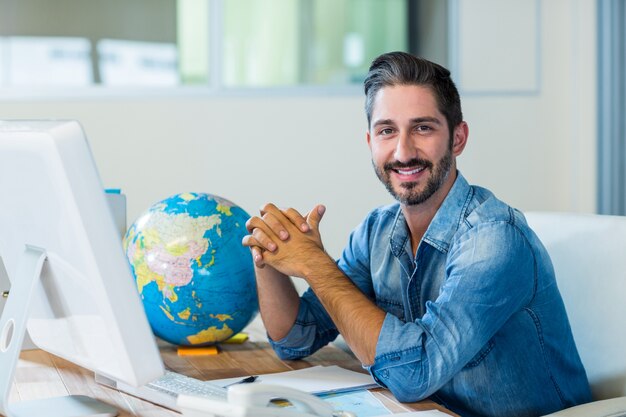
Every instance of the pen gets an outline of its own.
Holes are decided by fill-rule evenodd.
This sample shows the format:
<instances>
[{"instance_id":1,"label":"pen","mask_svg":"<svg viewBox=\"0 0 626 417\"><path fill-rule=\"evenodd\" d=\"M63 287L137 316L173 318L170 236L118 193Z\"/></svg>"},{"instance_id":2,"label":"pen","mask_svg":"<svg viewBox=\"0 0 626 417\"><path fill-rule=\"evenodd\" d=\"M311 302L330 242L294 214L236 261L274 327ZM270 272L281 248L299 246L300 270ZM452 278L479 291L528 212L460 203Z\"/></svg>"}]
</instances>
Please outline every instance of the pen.
<instances>
[{"instance_id":1,"label":"pen","mask_svg":"<svg viewBox=\"0 0 626 417\"><path fill-rule=\"evenodd\" d=\"M248 376L238 381L225 385L224 388L226 388L233 385L240 384L250 383L255 382L258 378L258 376Z\"/></svg>"}]
</instances>

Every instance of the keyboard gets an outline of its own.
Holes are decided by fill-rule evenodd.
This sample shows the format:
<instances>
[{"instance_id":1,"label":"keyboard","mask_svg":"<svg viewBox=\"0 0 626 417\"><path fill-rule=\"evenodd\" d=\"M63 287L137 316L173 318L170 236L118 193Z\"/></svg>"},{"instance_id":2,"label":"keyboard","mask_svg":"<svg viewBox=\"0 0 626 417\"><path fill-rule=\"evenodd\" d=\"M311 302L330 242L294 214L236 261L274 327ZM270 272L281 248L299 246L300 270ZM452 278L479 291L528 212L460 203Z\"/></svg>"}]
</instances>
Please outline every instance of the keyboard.
<instances>
[{"instance_id":1,"label":"keyboard","mask_svg":"<svg viewBox=\"0 0 626 417\"><path fill-rule=\"evenodd\" d=\"M181 412L176 403L178 395L182 394L203 397L213 399L226 401L227 395L226 389L210 382L203 381L170 371L166 371L163 376L141 387L134 387L126 384L120 381L116 381L98 374L96 374L96 382L170 409L176 411Z\"/></svg>"}]
</instances>

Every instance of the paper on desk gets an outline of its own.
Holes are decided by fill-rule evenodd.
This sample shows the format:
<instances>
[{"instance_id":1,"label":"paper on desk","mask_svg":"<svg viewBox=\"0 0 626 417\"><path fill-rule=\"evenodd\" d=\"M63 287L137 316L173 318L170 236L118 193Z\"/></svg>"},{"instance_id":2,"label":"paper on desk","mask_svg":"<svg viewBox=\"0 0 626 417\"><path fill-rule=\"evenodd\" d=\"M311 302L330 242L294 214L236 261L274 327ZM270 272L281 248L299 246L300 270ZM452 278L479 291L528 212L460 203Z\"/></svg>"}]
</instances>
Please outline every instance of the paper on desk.
<instances>
[{"instance_id":1,"label":"paper on desk","mask_svg":"<svg viewBox=\"0 0 626 417\"><path fill-rule=\"evenodd\" d=\"M444 417L448 416L448 414L441 412L437 410L429 410L425 411L415 411L403 413L393 414L393 417ZM386 415L382 415L380 416L375 416L378 417L386 417Z\"/></svg>"},{"instance_id":2,"label":"paper on desk","mask_svg":"<svg viewBox=\"0 0 626 417\"><path fill-rule=\"evenodd\" d=\"M316 394L346 392L363 389L373 388L378 386L370 375L349 370L348 370L335 365L331 366L318 366L296 370L278 373L260 375L254 383L261 383L286 386L310 393ZM240 377L210 381L221 386L225 386L241 380Z\"/></svg>"},{"instance_id":3,"label":"paper on desk","mask_svg":"<svg viewBox=\"0 0 626 417\"><path fill-rule=\"evenodd\" d=\"M386 416L392 414L387 407L384 406L379 399L374 396L371 392L364 390L359 390L347 393L338 393L325 394L320 397L323 400L331 404L335 410L349 411L360 417Z\"/></svg>"}]
</instances>

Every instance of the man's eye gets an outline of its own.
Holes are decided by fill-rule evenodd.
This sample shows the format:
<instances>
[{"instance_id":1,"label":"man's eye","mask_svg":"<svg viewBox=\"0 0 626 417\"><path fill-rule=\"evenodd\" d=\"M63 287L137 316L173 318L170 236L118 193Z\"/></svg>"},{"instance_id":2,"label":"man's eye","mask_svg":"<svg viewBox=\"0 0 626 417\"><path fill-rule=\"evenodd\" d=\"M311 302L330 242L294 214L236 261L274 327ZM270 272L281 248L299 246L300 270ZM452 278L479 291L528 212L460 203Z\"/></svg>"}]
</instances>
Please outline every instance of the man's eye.
<instances>
[{"instance_id":1,"label":"man's eye","mask_svg":"<svg viewBox=\"0 0 626 417\"><path fill-rule=\"evenodd\" d=\"M383 128L385 129L381 129L379 133L381 135L388 135L394 132L393 131L391 128Z\"/></svg>"},{"instance_id":2,"label":"man's eye","mask_svg":"<svg viewBox=\"0 0 626 417\"><path fill-rule=\"evenodd\" d=\"M425 125L419 125L415 127L415 130L418 132L428 132L432 130L433 129L429 126Z\"/></svg>"}]
</instances>

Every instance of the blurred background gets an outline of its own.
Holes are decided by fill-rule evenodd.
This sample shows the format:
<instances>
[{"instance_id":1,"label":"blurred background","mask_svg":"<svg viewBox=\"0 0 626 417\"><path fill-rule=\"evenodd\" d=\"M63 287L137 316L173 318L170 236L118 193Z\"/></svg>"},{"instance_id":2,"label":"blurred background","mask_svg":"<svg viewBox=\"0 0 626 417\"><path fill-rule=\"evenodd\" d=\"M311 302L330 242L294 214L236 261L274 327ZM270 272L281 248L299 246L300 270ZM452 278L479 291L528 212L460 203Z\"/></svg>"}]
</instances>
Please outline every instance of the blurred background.
<instances>
[{"instance_id":1,"label":"blurred background","mask_svg":"<svg viewBox=\"0 0 626 417\"><path fill-rule=\"evenodd\" d=\"M374 175L365 138L366 127L362 81L373 58L386 51L402 50L421 55L450 68L461 93L464 115L470 126L470 139L458 167L470 182L490 188L500 198L518 209L626 214L625 162L625 1L611 0L21 0L0 0L0 118L56 118L80 120L87 133L105 188L120 188L127 195L129 224L153 203L173 194L188 191L213 193L233 201L253 215L267 201L306 212L317 202L329 207L321 227L327 251L338 257L349 233L372 208L392 201Z\"/></svg>"}]
</instances>

